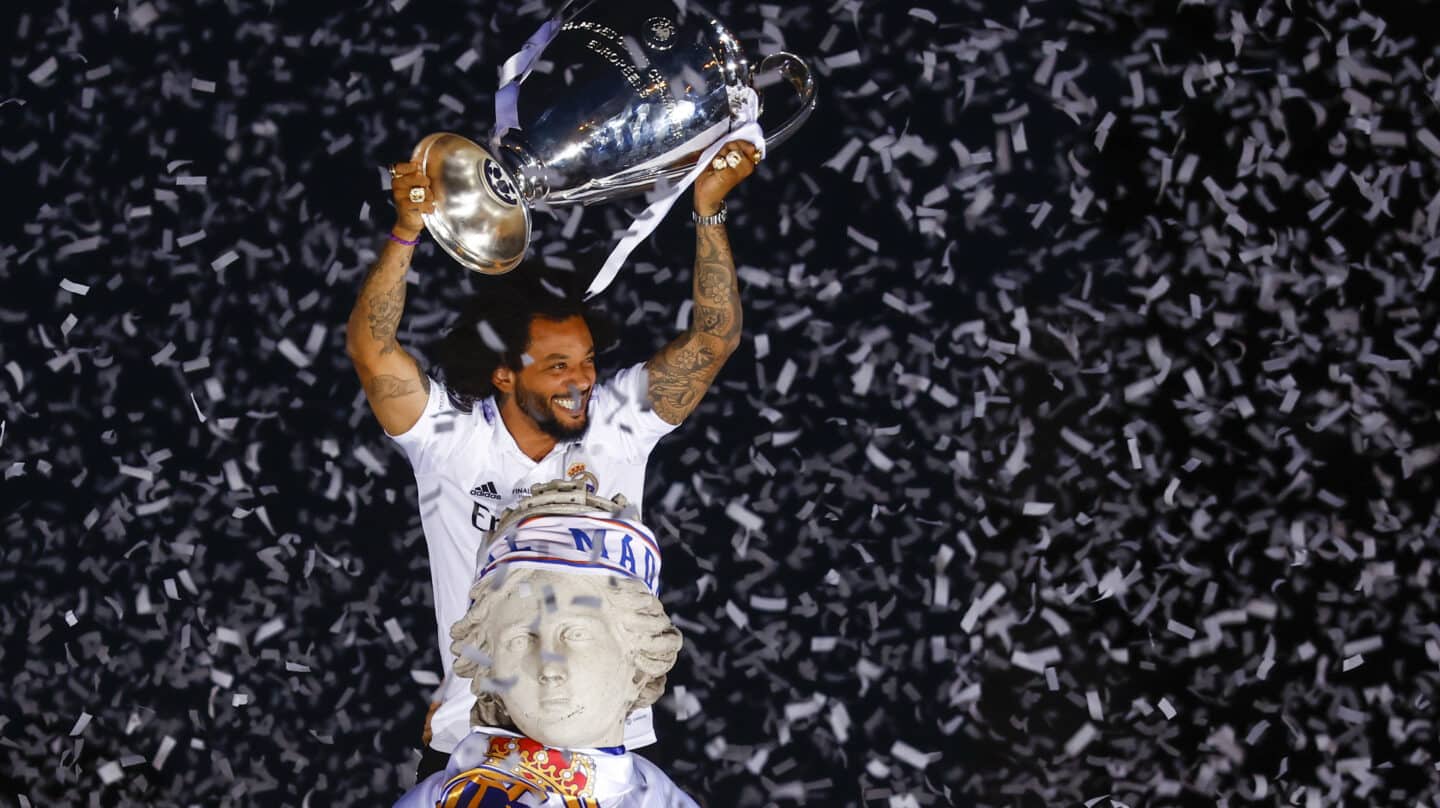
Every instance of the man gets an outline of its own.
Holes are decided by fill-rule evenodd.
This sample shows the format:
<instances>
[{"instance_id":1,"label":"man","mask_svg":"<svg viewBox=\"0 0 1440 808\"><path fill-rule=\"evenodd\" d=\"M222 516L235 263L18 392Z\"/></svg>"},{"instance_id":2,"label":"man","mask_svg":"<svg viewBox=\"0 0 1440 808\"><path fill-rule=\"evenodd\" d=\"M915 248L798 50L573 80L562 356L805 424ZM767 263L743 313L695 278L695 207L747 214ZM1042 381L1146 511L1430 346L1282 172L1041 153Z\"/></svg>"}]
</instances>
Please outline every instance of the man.
<instances>
[{"instance_id":1,"label":"man","mask_svg":"<svg viewBox=\"0 0 1440 808\"><path fill-rule=\"evenodd\" d=\"M753 172L760 155L749 143L733 142L696 182L693 193L697 234L691 325L646 363L624 369L606 382L596 384L595 340L583 305L535 293L470 312L446 337L437 353L438 379L432 380L396 340L405 298L405 276L423 225L421 213L433 211L428 179L410 162L393 167L392 191L398 219L362 289L347 326L347 348L377 420L408 456L417 477L422 523L427 540L444 678L441 695L427 724L428 744L421 761L420 778L440 769L466 729L474 699L464 678L453 676L445 642L451 625L465 614L478 551L502 511L537 483L580 477L592 483L601 496L621 495L638 506L643 495L645 466L654 445L693 411L741 339L741 307L733 258L724 226L724 197Z\"/></svg>"},{"instance_id":2,"label":"man","mask_svg":"<svg viewBox=\"0 0 1440 808\"><path fill-rule=\"evenodd\" d=\"M652 533L641 523L623 518L624 504L589 495L577 483L561 482L536 487L536 494L502 516L470 595L471 607L451 631L455 670L468 677L477 696L471 730L459 743L445 768L422 780L397 803L397 808L432 808L437 805L573 806L602 805L612 808L694 808L695 803L654 764L627 749L623 742L626 715L658 700L684 640L658 599L660 552Z\"/></svg>"}]
</instances>

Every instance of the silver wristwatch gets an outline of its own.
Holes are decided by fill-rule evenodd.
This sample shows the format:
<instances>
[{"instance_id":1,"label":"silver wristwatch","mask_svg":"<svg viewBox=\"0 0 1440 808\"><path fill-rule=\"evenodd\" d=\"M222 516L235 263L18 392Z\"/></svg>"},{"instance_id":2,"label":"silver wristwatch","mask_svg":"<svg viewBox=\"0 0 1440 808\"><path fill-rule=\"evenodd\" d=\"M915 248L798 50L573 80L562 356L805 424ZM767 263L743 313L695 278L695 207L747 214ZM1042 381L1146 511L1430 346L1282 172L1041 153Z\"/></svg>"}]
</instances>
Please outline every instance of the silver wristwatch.
<instances>
[{"instance_id":1,"label":"silver wristwatch","mask_svg":"<svg viewBox=\"0 0 1440 808\"><path fill-rule=\"evenodd\" d=\"M714 214L707 216L702 216L692 210L692 219L696 225L722 225L726 223L727 219L727 208L723 201L718 211Z\"/></svg>"}]
</instances>

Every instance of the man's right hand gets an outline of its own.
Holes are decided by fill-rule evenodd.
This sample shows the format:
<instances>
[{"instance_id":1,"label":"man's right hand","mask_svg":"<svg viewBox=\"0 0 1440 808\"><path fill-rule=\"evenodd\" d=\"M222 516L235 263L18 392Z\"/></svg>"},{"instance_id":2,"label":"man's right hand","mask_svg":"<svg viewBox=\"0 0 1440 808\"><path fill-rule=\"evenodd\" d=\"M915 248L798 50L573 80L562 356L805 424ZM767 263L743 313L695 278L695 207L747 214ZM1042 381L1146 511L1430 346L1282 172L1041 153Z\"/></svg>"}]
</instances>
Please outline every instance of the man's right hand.
<instances>
[{"instance_id":1,"label":"man's right hand","mask_svg":"<svg viewBox=\"0 0 1440 808\"><path fill-rule=\"evenodd\" d=\"M420 164L412 162L396 163L392 168L394 174L391 187L392 197L397 213L397 220L392 232L403 239L414 240L424 228L423 213L434 213L435 203L430 192L430 178L420 171ZM410 193L412 188L421 188L425 191L424 201L418 203L411 200Z\"/></svg>"}]
</instances>

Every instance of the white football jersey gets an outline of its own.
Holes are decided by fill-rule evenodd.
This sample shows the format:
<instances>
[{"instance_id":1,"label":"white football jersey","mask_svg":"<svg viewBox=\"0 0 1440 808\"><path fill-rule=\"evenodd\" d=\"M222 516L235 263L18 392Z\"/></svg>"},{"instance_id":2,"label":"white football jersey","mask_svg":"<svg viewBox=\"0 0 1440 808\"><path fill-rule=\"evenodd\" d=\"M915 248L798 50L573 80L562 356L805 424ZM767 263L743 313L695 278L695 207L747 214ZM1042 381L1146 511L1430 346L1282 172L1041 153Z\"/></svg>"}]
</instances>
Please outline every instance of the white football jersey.
<instances>
[{"instance_id":1,"label":"white football jersey","mask_svg":"<svg viewBox=\"0 0 1440 808\"><path fill-rule=\"evenodd\" d=\"M450 627L465 614L480 552L503 511L529 492L530 486L585 473L593 476L600 497L622 495L637 508L641 507L648 456L660 438L675 428L648 408L647 372L643 364L637 364L594 386L589 403L589 428L579 440L558 443L546 457L536 462L521 451L501 419L494 399L477 402L469 413L455 409L444 386L432 380L427 406L418 422L405 433L391 437L407 455L417 478L419 508L429 553L439 650L443 669L442 704L431 720L431 748L448 753L469 732L469 715L474 702L469 679L453 676Z\"/></svg>"}]
</instances>

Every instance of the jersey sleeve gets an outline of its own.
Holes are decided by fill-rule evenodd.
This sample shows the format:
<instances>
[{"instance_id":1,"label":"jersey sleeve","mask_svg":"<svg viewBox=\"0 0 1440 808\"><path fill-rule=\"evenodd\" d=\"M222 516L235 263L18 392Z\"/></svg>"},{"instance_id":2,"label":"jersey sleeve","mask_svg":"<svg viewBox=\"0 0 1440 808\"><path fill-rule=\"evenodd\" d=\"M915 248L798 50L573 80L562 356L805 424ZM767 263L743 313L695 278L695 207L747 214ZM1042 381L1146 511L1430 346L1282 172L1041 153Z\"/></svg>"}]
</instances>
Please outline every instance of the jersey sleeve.
<instances>
[{"instance_id":1,"label":"jersey sleeve","mask_svg":"<svg viewBox=\"0 0 1440 808\"><path fill-rule=\"evenodd\" d=\"M429 395L425 408L417 422L408 430L398 435L387 434L403 451L417 475L429 473L439 467L458 441L462 419L466 414L457 410L452 404L446 386L431 378Z\"/></svg>"},{"instance_id":2,"label":"jersey sleeve","mask_svg":"<svg viewBox=\"0 0 1440 808\"><path fill-rule=\"evenodd\" d=\"M597 387L596 393L592 395L593 417L595 423L601 426L629 459L642 460L647 457L658 441L677 427L661 419L649 404L648 387L648 371L642 362L622 370L611 379Z\"/></svg>"}]
</instances>

